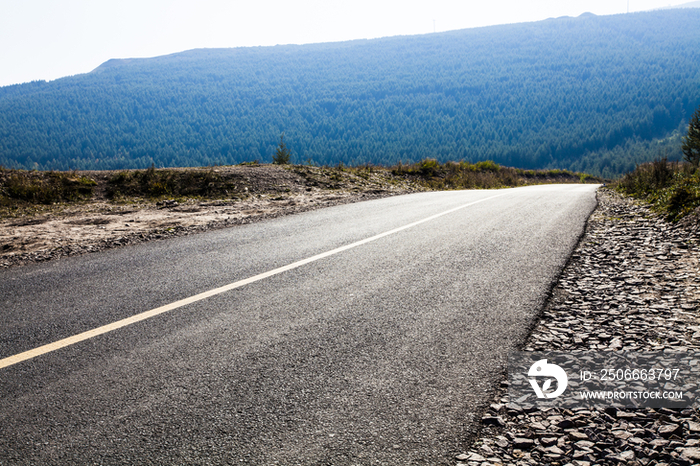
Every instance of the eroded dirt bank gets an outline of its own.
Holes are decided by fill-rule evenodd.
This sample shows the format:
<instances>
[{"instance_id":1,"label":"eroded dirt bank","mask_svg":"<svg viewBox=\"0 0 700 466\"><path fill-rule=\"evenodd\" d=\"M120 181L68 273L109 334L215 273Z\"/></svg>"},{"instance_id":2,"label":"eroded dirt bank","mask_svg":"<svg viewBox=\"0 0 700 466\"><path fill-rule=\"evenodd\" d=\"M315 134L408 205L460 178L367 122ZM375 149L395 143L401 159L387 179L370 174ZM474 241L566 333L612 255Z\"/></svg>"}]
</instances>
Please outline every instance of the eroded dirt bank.
<instances>
[{"instance_id":1,"label":"eroded dirt bank","mask_svg":"<svg viewBox=\"0 0 700 466\"><path fill-rule=\"evenodd\" d=\"M335 205L425 190L416 183L388 176L385 172L337 170L318 167L296 167L292 169L269 165L221 167L207 169L181 169L190 174L199 170L206 176L212 177L219 185L211 187L222 192L219 199L208 199L201 196L160 196L155 200L130 195L129 185L123 184L123 193L108 193L101 182L115 172L79 172L98 182L97 188L92 199L81 202L43 206L33 211L0 219L0 267L7 267L112 248L145 241L190 234L216 228L228 227Z\"/></svg>"}]
</instances>

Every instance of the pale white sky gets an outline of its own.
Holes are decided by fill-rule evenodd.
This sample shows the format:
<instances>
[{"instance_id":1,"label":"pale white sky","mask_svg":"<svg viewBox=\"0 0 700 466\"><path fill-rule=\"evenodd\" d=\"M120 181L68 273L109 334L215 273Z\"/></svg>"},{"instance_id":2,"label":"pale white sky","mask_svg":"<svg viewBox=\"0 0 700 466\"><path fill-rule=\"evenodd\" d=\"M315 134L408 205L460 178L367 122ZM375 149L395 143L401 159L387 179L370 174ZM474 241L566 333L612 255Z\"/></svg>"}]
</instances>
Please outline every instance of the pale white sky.
<instances>
[{"instance_id":1,"label":"pale white sky","mask_svg":"<svg viewBox=\"0 0 700 466\"><path fill-rule=\"evenodd\" d=\"M606 15L627 12L628 0L400 0L243 0L0 0L0 86L43 79L49 80L90 71L111 58L150 57L196 48L259 46L282 44L299 44L430 33L498 24L533 21L562 16L577 16L585 12ZM629 0L629 12L640 11L685 3L690 0Z\"/></svg>"}]
</instances>

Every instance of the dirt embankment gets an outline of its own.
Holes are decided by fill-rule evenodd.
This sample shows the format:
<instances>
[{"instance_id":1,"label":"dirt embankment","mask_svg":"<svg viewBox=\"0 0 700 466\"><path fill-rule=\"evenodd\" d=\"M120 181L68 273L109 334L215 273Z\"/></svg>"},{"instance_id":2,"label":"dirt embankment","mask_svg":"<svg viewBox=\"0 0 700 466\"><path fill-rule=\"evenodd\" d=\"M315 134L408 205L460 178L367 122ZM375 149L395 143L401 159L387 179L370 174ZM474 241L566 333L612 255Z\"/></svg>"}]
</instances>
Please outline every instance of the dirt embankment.
<instances>
[{"instance_id":1,"label":"dirt embankment","mask_svg":"<svg viewBox=\"0 0 700 466\"><path fill-rule=\"evenodd\" d=\"M330 169L318 167L283 167L271 165L255 165L208 168L156 170L148 177L142 175L148 171L96 172L75 172L75 176L92 180L96 183L89 198L48 204L20 203L5 207L0 222L0 268L106 249L156 239L189 234L210 229L254 222L258 220L340 204L425 190L416 183L391 176L387 171Z\"/></svg>"}]
</instances>

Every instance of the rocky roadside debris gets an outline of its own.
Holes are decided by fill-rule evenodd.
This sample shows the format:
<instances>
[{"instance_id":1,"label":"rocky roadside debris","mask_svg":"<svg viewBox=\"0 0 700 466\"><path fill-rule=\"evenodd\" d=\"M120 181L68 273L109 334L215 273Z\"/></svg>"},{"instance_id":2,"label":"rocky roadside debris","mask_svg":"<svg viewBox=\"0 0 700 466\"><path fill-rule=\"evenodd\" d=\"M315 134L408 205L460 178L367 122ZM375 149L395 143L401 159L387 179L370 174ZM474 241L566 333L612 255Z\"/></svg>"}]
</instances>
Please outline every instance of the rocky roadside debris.
<instances>
[{"instance_id":1,"label":"rocky roadside debris","mask_svg":"<svg viewBox=\"0 0 700 466\"><path fill-rule=\"evenodd\" d=\"M647 208L610 190L602 189L598 192L599 205L589 221L585 234L556 285L539 321L522 351L652 351L677 352L700 351L700 250L696 224L672 225L650 212ZM496 397L483 417L481 433L469 451L455 457L458 466L531 465L589 466L594 465L685 465L700 464L700 413L697 406L681 410L664 408L626 409L553 408L544 410L526 409L508 399L508 381L504 381Z\"/></svg>"}]
</instances>

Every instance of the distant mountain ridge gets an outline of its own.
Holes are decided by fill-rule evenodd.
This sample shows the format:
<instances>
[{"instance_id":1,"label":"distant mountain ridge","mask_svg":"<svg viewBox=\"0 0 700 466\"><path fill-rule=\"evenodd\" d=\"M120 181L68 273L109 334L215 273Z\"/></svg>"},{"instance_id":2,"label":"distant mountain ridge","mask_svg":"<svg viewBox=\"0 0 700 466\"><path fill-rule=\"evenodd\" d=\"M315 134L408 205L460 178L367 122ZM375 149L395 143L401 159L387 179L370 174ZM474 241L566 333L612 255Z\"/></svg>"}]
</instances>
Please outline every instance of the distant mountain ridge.
<instances>
[{"instance_id":1,"label":"distant mountain ridge","mask_svg":"<svg viewBox=\"0 0 700 466\"><path fill-rule=\"evenodd\" d=\"M0 166L47 169L106 169L227 164L253 160L270 161L282 132L296 162L327 164L392 164L432 157L441 160L488 160L523 168L564 168L610 176L632 169L635 164L665 153L677 158L685 123L700 102L700 10L680 9L610 16L593 15L413 36L319 44L223 49L198 49L155 58L109 60L90 73L52 81L0 87Z\"/></svg>"},{"instance_id":2,"label":"distant mountain ridge","mask_svg":"<svg viewBox=\"0 0 700 466\"><path fill-rule=\"evenodd\" d=\"M694 2L690 2L678 5L673 6L669 6L660 8L662 10L674 9L695 8L700 8L700 1L692 1Z\"/></svg>"}]
</instances>

